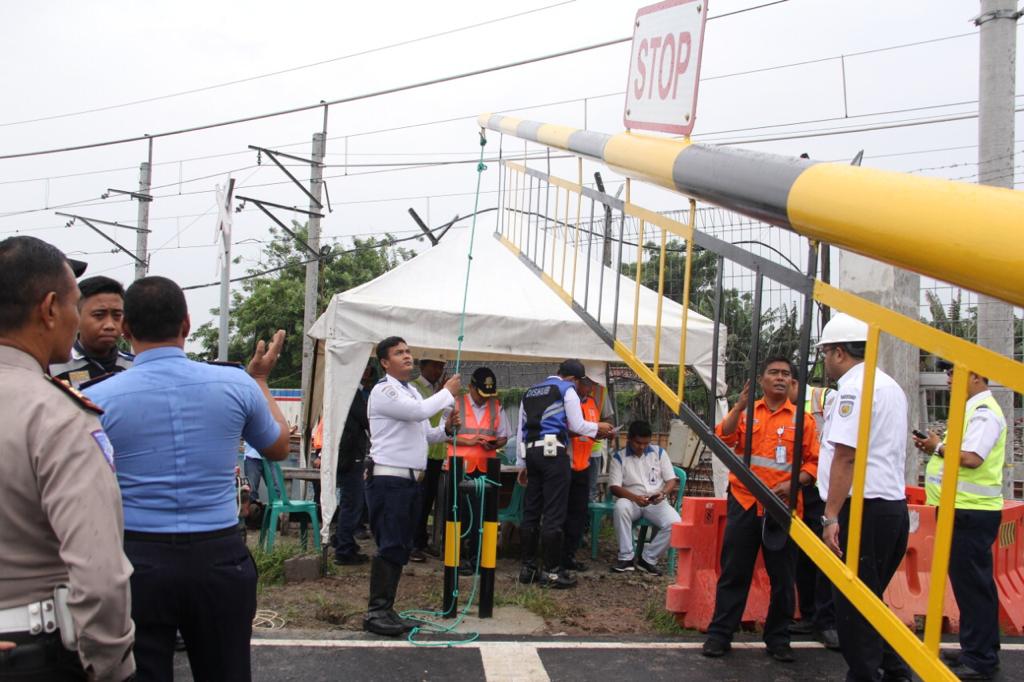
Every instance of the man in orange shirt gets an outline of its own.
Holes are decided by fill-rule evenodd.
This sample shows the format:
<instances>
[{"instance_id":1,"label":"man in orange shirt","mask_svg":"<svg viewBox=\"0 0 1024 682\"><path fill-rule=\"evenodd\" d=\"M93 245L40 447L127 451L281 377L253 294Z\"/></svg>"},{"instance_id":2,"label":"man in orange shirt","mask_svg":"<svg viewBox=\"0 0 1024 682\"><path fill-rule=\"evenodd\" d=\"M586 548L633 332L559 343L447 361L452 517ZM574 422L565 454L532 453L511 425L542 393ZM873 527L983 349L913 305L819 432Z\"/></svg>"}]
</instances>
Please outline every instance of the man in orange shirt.
<instances>
[{"instance_id":1,"label":"man in orange shirt","mask_svg":"<svg viewBox=\"0 0 1024 682\"><path fill-rule=\"evenodd\" d=\"M771 582L771 597L763 635L768 655L778 661L789 662L794 660L788 627L794 612L795 546L789 538L781 549L770 548L763 540L765 517L764 510L749 491L734 475L730 473L727 515L721 558L721 573L717 584L715 610L702 653L709 657L720 657L730 650L732 636L739 625L746 604L758 551L763 552L765 566ZM755 402L750 468L775 494L785 499L789 492L796 428L796 408L788 398L788 391L795 375L794 367L788 358L776 356L765 361L759 380L764 397ZM743 389L736 404L716 427L716 434L742 456L746 442L747 417L745 409L750 391L749 382ZM818 442L813 417L804 414L802 460L800 483L804 486L815 479L817 471Z\"/></svg>"}]
</instances>

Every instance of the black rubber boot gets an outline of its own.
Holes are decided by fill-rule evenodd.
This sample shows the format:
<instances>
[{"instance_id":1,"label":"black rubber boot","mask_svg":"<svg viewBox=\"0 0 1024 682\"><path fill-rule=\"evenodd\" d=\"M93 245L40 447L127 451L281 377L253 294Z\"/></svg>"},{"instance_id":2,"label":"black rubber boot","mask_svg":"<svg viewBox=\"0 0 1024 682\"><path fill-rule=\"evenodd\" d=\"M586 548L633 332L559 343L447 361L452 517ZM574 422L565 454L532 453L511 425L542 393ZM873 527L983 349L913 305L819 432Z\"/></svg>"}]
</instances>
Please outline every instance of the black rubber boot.
<instances>
[{"instance_id":1,"label":"black rubber boot","mask_svg":"<svg viewBox=\"0 0 1024 682\"><path fill-rule=\"evenodd\" d=\"M421 623L401 617L393 608L394 599L397 594L398 587L403 571L403 567L385 561L387 568L387 575L388 585L391 597L391 604L388 609L388 613L391 620L402 627L404 632L409 632Z\"/></svg>"},{"instance_id":2,"label":"black rubber boot","mask_svg":"<svg viewBox=\"0 0 1024 682\"><path fill-rule=\"evenodd\" d=\"M370 594L367 612L364 617L363 630L376 634L392 637L400 636L406 631L405 626L391 618L398 580L391 573L396 570L400 578L401 568L379 557L374 557L371 564L370 583Z\"/></svg>"}]
</instances>

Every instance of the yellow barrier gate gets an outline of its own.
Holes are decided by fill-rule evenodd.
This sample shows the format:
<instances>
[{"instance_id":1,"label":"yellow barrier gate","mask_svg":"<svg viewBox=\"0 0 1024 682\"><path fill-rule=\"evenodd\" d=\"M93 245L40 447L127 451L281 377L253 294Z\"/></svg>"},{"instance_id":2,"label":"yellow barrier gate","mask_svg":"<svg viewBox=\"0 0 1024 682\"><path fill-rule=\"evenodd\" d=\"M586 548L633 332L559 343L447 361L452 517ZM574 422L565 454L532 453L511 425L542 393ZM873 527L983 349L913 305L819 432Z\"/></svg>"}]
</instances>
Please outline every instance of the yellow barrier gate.
<instances>
[{"instance_id":1,"label":"yellow barrier gate","mask_svg":"<svg viewBox=\"0 0 1024 682\"><path fill-rule=\"evenodd\" d=\"M517 163L501 163L497 238L539 275L705 443L736 474L806 553L918 675L927 680L956 680L938 657L959 458L946 456L923 642L857 577L873 388L880 334L885 333L954 363L946 450L959 453L969 372L974 372L1024 393L1024 365L824 283L814 277L818 242L812 242L806 274L773 262L695 230L696 201L691 197L688 220L685 224L631 203L629 176L623 201L583 185L582 156L606 162L630 176L645 178L676 189L736 211L843 246L857 239L860 253L893 261L891 239L852 237L825 239L850 228L851 220L827 212L843 209L830 199L843 191L844 176L829 169L813 171L837 184L824 197L827 210L816 206L814 196L802 192L800 218L790 222L789 193L817 164L753 154L747 159L730 149L720 156L710 147L688 157L697 163L699 173L681 170L688 142L629 135L633 140L529 122L482 115L482 126L579 154L577 181L573 182ZM713 387L717 381L723 267L745 268L755 274L752 327L759 329L762 285L765 277L804 296L800 339L800 380L796 442L800 448L813 304L820 303L866 321L870 327L865 360L864 407L861 411L845 563L835 556L799 517L749 471L749 448L746 462L714 436L714 391L702 419L684 396L685 374L681 368L673 379L665 364L684 366L694 252L699 249L717 256ZM1010 196L982 187L977 195L955 183L929 180L924 186L903 182L901 201L919 207L932 198L931 192L968 200L974 219L999 230L1024 223L1024 196ZM1011 258L996 238L975 250L963 239L955 268L943 270L940 262L913 256L915 269L1019 303L1024 299L1024 286L1007 296L1004 274L1019 279L1024 268L978 271L961 281L961 264L982 250L982 262ZM649 235L658 254L658 301L653 363L639 361L637 347L644 241ZM685 244L678 351L663 363L666 344L677 340L663 338L662 300L666 284L666 249L670 235ZM634 247L622 238L627 219L637 222L636 258L631 282L623 276L623 256ZM912 216L901 212L904 236L933 218L934 212L923 210ZM858 193L857 204L874 220L889 209L871 204L886 198ZM776 169L776 176L747 186L731 185L765 171L764 162ZM596 230L598 204L605 214L618 214L619 236L614 236L614 220L604 219L603 233ZM602 300L604 277L615 277L613 301ZM752 335L750 376L756 372L759 335ZM595 243L607 255L599 261L594 256ZM796 453L792 471L799 471L801 453ZM617 268L607 262L610 251L616 254ZM789 504L795 504L795 474ZM720 186L698 175L708 172ZM998 200L985 205L979 201L993 196ZM645 155L632 155L633 143ZM584 215L585 201L590 203L589 217Z\"/></svg>"}]
</instances>

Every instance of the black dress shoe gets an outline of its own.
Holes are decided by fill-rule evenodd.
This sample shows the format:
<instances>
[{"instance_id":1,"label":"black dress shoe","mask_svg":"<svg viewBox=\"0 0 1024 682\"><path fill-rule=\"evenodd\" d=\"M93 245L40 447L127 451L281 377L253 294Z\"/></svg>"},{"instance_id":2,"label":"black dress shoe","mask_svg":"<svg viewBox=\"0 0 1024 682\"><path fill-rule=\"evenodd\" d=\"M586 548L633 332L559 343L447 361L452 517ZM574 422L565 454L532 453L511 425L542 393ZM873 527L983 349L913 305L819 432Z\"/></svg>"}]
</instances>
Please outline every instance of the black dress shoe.
<instances>
[{"instance_id":1,"label":"black dress shoe","mask_svg":"<svg viewBox=\"0 0 1024 682\"><path fill-rule=\"evenodd\" d=\"M768 646L766 649L766 654L775 660L781 662L795 662L795 657L792 649L789 644L781 644L773 646Z\"/></svg>"},{"instance_id":2,"label":"black dress shoe","mask_svg":"<svg viewBox=\"0 0 1024 682\"><path fill-rule=\"evenodd\" d=\"M389 612L377 612L365 615L363 623L363 629L368 632L384 636L395 637L402 635L406 632L405 626L391 618Z\"/></svg>"},{"instance_id":3,"label":"black dress shoe","mask_svg":"<svg viewBox=\"0 0 1024 682\"><path fill-rule=\"evenodd\" d=\"M840 650L840 644L837 632L835 629L824 629L826 630L816 631L814 634L815 639L824 645L826 649L835 650Z\"/></svg>"},{"instance_id":4,"label":"black dress shoe","mask_svg":"<svg viewBox=\"0 0 1024 682\"><path fill-rule=\"evenodd\" d=\"M336 555L333 562L337 565L358 565L366 563L370 560L369 556L358 552L353 554L348 554Z\"/></svg>"},{"instance_id":5,"label":"black dress shoe","mask_svg":"<svg viewBox=\"0 0 1024 682\"><path fill-rule=\"evenodd\" d=\"M554 571L541 571L538 582L540 587L550 589L566 589L574 587L577 583L576 577L566 569L558 569Z\"/></svg>"},{"instance_id":6,"label":"black dress shoe","mask_svg":"<svg viewBox=\"0 0 1024 682\"><path fill-rule=\"evenodd\" d=\"M404 632L408 632L419 626L421 624L419 621L403 617L392 609L387 613L391 620L401 626L402 626Z\"/></svg>"},{"instance_id":7,"label":"black dress shoe","mask_svg":"<svg viewBox=\"0 0 1024 682\"><path fill-rule=\"evenodd\" d=\"M962 653L961 649L942 649L940 652L940 659L950 667L955 667L960 665Z\"/></svg>"},{"instance_id":8,"label":"black dress shoe","mask_svg":"<svg viewBox=\"0 0 1024 682\"><path fill-rule=\"evenodd\" d=\"M525 585L535 583L538 578L538 571L535 566L524 564L521 568L518 579L518 582Z\"/></svg>"},{"instance_id":9,"label":"black dress shoe","mask_svg":"<svg viewBox=\"0 0 1024 682\"><path fill-rule=\"evenodd\" d=\"M718 658L723 656L731 650L731 644L727 641L715 637L711 637L704 642L701 652L703 656L711 658Z\"/></svg>"},{"instance_id":10,"label":"black dress shoe","mask_svg":"<svg viewBox=\"0 0 1024 682\"><path fill-rule=\"evenodd\" d=\"M959 666L956 667L955 673L960 680L989 680L993 678L993 672L982 672L973 668L969 665L961 662Z\"/></svg>"},{"instance_id":11,"label":"black dress shoe","mask_svg":"<svg viewBox=\"0 0 1024 682\"><path fill-rule=\"evenodd\" d=\"M811 635L814 631L814 627L812 622L806 619L802 619L791 623L788 627L789 634L806 635Z\"/></svg>"}]
</instances>

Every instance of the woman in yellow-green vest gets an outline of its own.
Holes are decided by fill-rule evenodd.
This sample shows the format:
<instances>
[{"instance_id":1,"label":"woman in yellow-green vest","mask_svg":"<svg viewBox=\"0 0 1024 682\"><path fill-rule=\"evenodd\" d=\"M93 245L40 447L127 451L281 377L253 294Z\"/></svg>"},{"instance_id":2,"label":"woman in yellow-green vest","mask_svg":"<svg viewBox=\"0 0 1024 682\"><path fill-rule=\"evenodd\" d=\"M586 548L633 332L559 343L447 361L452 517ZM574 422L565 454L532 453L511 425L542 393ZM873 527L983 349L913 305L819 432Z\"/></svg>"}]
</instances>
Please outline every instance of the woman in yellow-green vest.
<instances>
[{"instance_id":1,"label":"woman in yellow-green vest","mask_svg":"<svg viewBox=\"0 0 1024 682\"><path fill-rule=\"evenodd\" d=\"M955 517L949 567L949 576L961 616L959 637L961 651L942 654L961 679L991 679L999 665L998 595L993 575L993 558L991 549L999 530L1003 506L1002 486L1007 428L1003 413L988 387L987 379L971 372L968 381L968 400L965 407L965 427L961 446L955 508ZM931 456L926 467L927 504L938 506L946 454L945 440L930 432L925 439L914 436L916 447ZM951 381L951 365L941 363L947 374L947 382Z\"/></svg>"}]
</instances>

